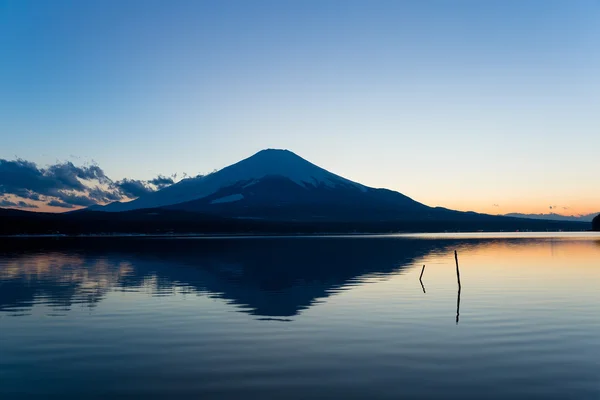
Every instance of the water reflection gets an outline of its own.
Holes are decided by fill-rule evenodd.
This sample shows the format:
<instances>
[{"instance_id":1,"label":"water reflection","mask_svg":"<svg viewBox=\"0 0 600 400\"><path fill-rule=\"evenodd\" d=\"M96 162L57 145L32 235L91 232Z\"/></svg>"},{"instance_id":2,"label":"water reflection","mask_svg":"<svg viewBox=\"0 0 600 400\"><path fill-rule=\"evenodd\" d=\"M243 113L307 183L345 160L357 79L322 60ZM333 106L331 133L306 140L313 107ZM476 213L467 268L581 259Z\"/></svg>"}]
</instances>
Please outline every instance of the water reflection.
<instances>
[{"instance_id":1,"label":"water reflection","mask_svg":"<svg viewBox=\"0 0 600 400\"><path fill-rule=\"evenodd\" d=\"M54 313L65 313L77 304L93 308L111 291L142 291L155 296L168 296L177 293L190 293L224 299L241 311L260 317L285 321L335 293L351 288L372 277L386 278L393 274L402 274L417 261L458 249L476 255L483 249L521 246L535 251L536 247L529 239L498 240L494 239L478 240L434 240L383 238L340 238L186 239L94 238L65 239L24 239L4 240L0 249L0 311L18 315L29 311L37 304L49 305ZM458 289L456 307L456 323L459 323L461 287L457 260ZM420 278L422 290L426 293L423 279L424 265Z\"/></svg>"},{"instance_id":2,"label":"water reflection","mask_svg":"<svg viewBox=\"0 0 600 400\"><path fill-rule=\"evenodd\" d=\"M167 398L180 397L228 399L251 398L444 398L479 399L484 392L488 398L598 398L600 334L599 249L596 239L456 239L372 238L167 240L168 239L4 240L0 241L0 399L13 398L17 394L32 398ZM458 251L461 285L457 281L454 250Z\"/></svg>"},{"instance_id":3,"label":"water reflection","mask_svg":"<svg viewBox=\"0 0 600 400\"><path fill-rule=\"evenodd\" d=\"M456 320L456 325L460 324L459 323L460 309L460 301L461 291L461 287L459 284L458 288L457 297L457 301Z\"/></svg>"},{"instance_id":4,"label":"water reflection","mask_svg":"<svg viewBox=\"0 0 600 400\"><path fill-rule=\"evenodd\" d=\"M133 239L79 239L43 240L14 242L9 251L5 249L0 273L0 311L30 310L35 304L43 304L65 311L78 303L92 307L104 298L109 290L146 291L154 295L170 295L180 290L224 299L250 314L266 317L292 317L326 297L357 284L365 277L385 277L390 274L400 273L417 258L442 247L441 243L432 244L421 240L365 239L317 238L244 240L238 239L203 240Z\"/></svg>"}]
</instances>

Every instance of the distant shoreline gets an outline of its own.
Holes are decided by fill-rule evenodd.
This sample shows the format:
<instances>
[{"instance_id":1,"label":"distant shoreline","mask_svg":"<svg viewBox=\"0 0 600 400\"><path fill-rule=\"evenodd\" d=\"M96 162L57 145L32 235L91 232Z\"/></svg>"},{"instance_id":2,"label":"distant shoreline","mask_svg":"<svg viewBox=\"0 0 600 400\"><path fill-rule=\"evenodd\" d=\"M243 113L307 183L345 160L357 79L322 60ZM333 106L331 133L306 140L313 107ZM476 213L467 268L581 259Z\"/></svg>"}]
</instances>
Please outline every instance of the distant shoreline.
<instances>
[{"instance_id":1,"label":"distant shoreline","mask_svg":"<svg viewBox=\"0 0 600 400\"><path fill-rule=\"evenodd\" d=\"M431 233L526 232L583 232L591 228L591 224L580 222L566 222L515 218L473 214L449 214L444 218L422 218L418 216L405 215L397 218L360 219L361 215L357 214L353 220L282 220L278 219L262 220L254 220L234 218L222 218L218 216L168 210L117 213L91 212L61 215L4 211L0 215L0 236L23 237L27 236L48 237L67 236L73 237L138 236L156 237L189 236L241 236L324 235L368 235Z\"/></svg>"},{"instance_id":2,"label":"distant shoreline","mask_svg":"<svg viewBox=\"0 0 600 400\"><path fill-rule=\"evenodd\" d=\"M586 231L476 231L452 232L407 232L385 233L360 232L350 233L337 233L333 232L327 233L258 233L254 234L248 233L194 233L160 234L125 233L97 234L28 234L0 235L0 238L21 239L54 238L54 239L71 238L93 239L98 238L170 238L174 239L197 238L211 239L216 238L237 238L241 239L248 238L294 238L327 237L399 237L424 238L441 237L445 238L460 237L466 238L505 237L529 237L570 236L581 234L593 237L600 237L600 232L588 230Z\"/></svg>"}]
</instances>

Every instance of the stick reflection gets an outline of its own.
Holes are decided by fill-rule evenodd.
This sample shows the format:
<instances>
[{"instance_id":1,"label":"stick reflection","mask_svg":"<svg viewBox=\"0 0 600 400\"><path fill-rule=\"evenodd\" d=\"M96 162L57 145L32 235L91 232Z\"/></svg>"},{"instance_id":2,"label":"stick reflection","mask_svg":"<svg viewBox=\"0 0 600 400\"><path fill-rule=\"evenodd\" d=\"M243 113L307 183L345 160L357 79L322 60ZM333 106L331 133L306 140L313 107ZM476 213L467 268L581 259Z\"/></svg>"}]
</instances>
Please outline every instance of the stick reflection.
<instances>
[{"instance_id":1,"label":"stick reflection","mask_svg":"<svg viewBox=\"0 0 600 400\"><path fill-rule=\"evenodd\" d=\"M461 289L460 284L458 288L457 299L457 305L456 318L456 322L457 326L459 322L459 318L460 312L459 314L460 307L460 303Z\"/></svg>"},{"instance_id":2,"label":"stick reflection","mask_svg":"<svg viewBox=\"0 0 600 400\"><path fill-rule=\"evenodd\" d=\"M456 266L456 270L458 286L457 301L457 306L456 323L458 326L459 320L460 298L461 290L461 286L460 275L458 259L457 251L456 250L454 251Z\"/></svg>"},{"instance_id":3,"label":"stick reflection","mask_svg":"<svg viewBox=\"0 0 600 400\"><path fill-rule=\"evenodd\" d=\"M460 274L458 260L457 252L455 250L454 255L455 255L456 269L457 281L458 285L457 296L456 320L456 324L458 325L460 317L460 305L461 287ZM424 295L426 291L422 278L424 273L425 267L425 265L423 265L419 279Z\"/></svg>"}]
</instances>

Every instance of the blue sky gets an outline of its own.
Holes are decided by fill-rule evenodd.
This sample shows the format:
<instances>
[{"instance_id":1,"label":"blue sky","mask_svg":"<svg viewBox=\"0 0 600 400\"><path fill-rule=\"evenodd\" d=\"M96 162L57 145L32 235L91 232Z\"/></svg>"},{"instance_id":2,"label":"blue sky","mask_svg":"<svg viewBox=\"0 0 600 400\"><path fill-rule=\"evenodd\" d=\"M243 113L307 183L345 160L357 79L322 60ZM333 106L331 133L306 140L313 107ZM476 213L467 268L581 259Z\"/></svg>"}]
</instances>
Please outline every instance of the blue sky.
<instances>
[{"instance_id":1,"label":"blue sky","mask_svg":"<svg viewBox=\"0 0 600 400\"><path fill-rule=\"evenodd\" d=\"M10 160L19 157L42 166L67 160L79 165L96 161L111 179L152 179L158 175L206 173L242 159L263 148L287 148L325 168L366 185L397 190L427 204L487 212L548 212L550 205L575 213L600 211L600 188L597 184L600 140L600 1L592 1L170 1L0 1L0 158Z\"/></svg>"}]
</instances>

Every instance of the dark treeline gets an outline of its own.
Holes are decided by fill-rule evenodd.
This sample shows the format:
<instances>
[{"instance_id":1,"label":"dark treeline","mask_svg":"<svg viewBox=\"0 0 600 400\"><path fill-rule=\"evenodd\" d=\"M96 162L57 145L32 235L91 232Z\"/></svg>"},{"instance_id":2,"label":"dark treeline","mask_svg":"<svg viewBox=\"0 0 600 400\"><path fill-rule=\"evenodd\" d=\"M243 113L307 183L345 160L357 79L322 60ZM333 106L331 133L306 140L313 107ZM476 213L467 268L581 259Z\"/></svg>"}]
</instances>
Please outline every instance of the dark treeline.
<instances>
[{"instance_id":1,"label":"dark treeline","mask_svg":"<svg viewBox=\"0 0 600 400\"><path fill-rule=\"evenodd\" d=\"M160 209L161 210L141 210L121 213L85 212L61 214L38 213L10 210L0 210L0 235L37 234L63 234L70 235L124 233L153 234L182 234L187 233L210 234L283 234L306 233L367 233L469 231L515 231L519 230L544 231L581 231L590 229L589 223L536 220L481 215L477 218L463 219L455 218L422 220L416 219L365 221L310 221L310 222L223 218L216 216L186 212Z\"/></svg>"},{"instance_id":2,"label":"dark treeline","mask_svg":"<svg viewBox=\"0 0 600 400\"><path fill-rule=\"evenodd\" d=\"M600 231L600 214L594 218L592 222L592 230L596 231Z\"/></svg>"}]
</instances>

